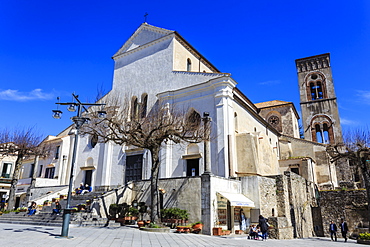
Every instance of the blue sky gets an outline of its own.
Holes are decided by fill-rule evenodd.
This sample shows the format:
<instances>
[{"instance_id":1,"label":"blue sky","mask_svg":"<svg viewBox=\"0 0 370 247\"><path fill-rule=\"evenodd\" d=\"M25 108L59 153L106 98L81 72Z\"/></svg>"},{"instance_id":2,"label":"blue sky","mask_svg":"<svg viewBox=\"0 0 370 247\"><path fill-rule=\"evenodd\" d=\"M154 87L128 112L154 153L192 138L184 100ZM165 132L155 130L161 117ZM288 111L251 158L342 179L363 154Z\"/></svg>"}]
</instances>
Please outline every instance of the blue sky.
<instances>
[{"instance_id":1,"label":"blue sky","mask_svg":"<svg viewBox=\"0 0 370 247\"><path fill-rule=\"evenodd\" d=\"M309 1L201 1L118 1L55 0L51 1L3 0L0 4L0 109L0 128L15 128L34 127L42 135L56 135L71 123L70 119L73 115L62 109L65 113L62 119L56 120L51 117L51 110L56 108L56 96L61 97L61 102L70 101L72 92L78 94L83 101L94 101L98 90L102 88L107 92L111 89L113 70L113 61L111 57L141 24L144 20L143 14L148 13L147 22L152 25L177 31L202 54L221 71L231 73L233 78L239 83L238 87L255 103L272 100L293 101L300 113L298 85L295 64L295 59L331 52L331 63L343 129L358 128L367 124L370 120L369 112L370 100L369 66L370 50L370 4L367 0L347 1L330 0L324 1L313 0Z\"/></svg>"}]
</instances>

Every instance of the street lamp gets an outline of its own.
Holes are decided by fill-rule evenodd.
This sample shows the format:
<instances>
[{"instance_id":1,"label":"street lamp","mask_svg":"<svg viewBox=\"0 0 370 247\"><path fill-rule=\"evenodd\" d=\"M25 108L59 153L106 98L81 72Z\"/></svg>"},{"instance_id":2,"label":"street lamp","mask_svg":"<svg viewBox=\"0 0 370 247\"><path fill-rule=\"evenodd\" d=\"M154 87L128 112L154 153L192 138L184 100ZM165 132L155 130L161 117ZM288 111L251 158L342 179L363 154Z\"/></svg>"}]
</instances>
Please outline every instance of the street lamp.
<instances>
[{"instance_id":1,"label":"street lamp","mask_svg":"<svg viewBox=\"0 0 370 247\"><path fill-rule=\"evenodd\" d=\"M72 94L72 95L76 102L72 102L62 103L59 102L59 96L57 105L69 105L68 111L72 112L76 111L77 106L77 115L71 118L75 125L76 132L75 133L75 138L72 156L70 175L68 193L67 200L67 204L63 214L63 222L61 236L59 237L72 238L68 236L71 210L70 206L72 192L73 180L73 175L74 167L76 159L76 155L78 142L79 129L89 119L86 117L82 117L82 107L88 114L88 110L84 106L102 106L106 104L100 103L83 103L78 99L78 95ZM62 111L58 109L53 111L53 118L60 119L62 115ZM104 115L105 111L99 111L98 113L99 117Z\"/></svg>"}]
</instances>

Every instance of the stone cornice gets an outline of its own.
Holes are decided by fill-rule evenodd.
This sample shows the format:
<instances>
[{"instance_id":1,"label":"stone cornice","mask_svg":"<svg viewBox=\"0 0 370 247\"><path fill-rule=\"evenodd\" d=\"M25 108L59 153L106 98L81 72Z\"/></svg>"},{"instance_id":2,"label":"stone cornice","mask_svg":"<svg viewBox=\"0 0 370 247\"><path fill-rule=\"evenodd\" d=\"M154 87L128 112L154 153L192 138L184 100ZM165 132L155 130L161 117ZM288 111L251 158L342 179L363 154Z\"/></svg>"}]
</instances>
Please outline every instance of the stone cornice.
<instances>
[{"instance_id":1,"label":"stone cornice","mask_svg":"<svg viewBox=\"0 0 370 247\"><path fill-rule=\"evenodd\" d=\"M115 61L116 60L118 59L134 53L149 47L159 43L166 40L174 37L174 34L172 33L168 35L158 39L150 42L144 45L140 46L139 46L129 51L124 52L122 53L118 53L118 52L112 57Z\"/></svg>"},{"instance_id":2,"label":"stone cornice","mask_svg":"<svg viewBox=\"0 0 370 247\"><path fill-rule=\"evenodd\" d=\"M168 91L157 94L157 97L166 100L170 100L175 98L179 98L183 97L187 95L191 95L204 92L210 89L210 87L213 88L217 85L221 84L222 83L229 83L230 85L231 81L227 79L231 79L231 78L223 76L219 76L219 77L194 85L175 90ZM234 83L233 86L235 86Z\"/></svg>"},{"instance_id":3,"label":"stone cornice","mask_svg":"<svg viewBox=\"0 0 370 247\"><path fill-rule=\"evenodd\" d=\"M132 44L132 40L136 38L142 31L143 30L147 30L158 33L166 35L173 33L175 32L170 30L169 30L153 26L146 23L142 23L140 26L130 37L118 51L114 54L112 58L114 58L119 55L124 53L126 52L122 52L126 49Z\"/></svg>"},{"instance_id":4,"label":"stone cornice","mask_svg":"<svg viewBox=\"0 0 370 247\"><path fill-rule=\"evenodd\" d=\"M295 60L296 64L297 72L299 73L303 72L307 72L312 71L317 69L330 68L330 53L326 53L324 54L318 55L305 58L297 59Z\"/></svg>"}]
</instances>

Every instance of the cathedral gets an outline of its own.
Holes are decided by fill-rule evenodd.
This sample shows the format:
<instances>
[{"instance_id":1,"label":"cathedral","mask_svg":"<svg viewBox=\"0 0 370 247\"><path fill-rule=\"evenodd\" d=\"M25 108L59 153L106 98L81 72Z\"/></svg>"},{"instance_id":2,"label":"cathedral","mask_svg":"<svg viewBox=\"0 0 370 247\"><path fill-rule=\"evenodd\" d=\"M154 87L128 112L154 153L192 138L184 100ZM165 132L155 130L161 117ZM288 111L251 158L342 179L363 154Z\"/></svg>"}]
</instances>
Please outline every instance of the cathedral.
<instances>
[{"instance_id":1,"label":"cathedral","mask_svg":"<svg viewBox=\"0 0 370 247\"><path fill-rule=\"evenodd\" d=\"M342 134L330 63L330 53L295 60L297 71L303 127L301 133L298 121L300 117L293 103L278 100L254 103L237 87L237 83L229 74L221 72L177 32L143 23L114 55L114 73L112 89L108 94L129 95L132 109L140 107L148 113L158 101L185 107L200 116L208 115L212 118L209 151L210 172L206 172L205 144L201 143L163 144L160 154L161 160L159 187L162 208L177 207L189 211L189 222L203 221L204 226L203 233L212 235L212 228L217 227L234 231L241 228L239 219L241 208L245 214L248 225L258 222L258 215L265 216L274 227L275 238L286 239L297 237L310 237L314 235L312 212L318 206L316 193L320 190L337 188L341 182L349 180L341 171L346 168L346 164L337 165L331 162L326 152L326 144L342 142ZM81 183L92 185L94 191L106 192L103 197L97 198L95 203L100 206L96 212L100 217L107 217L107 213L102 206L117 202L130 204L134 201L144 202L150 206L150 180L151 159L148 150L130 146L120 146L110 142L100 143L92 136L82 136L78 141L77 161L74 170L74 188ZM72 124L56 136L49 136L43 141L54 147L53 155L25 161L17 189L18 204L26 204L28 200L41 201L56 194L66 194L71 169L72 149L75 137L72 133ZM35 176L35 186L31 197L26 197L33 173ZM9 167L1 169L7 172Z\"/></svg>"}]
</instances>

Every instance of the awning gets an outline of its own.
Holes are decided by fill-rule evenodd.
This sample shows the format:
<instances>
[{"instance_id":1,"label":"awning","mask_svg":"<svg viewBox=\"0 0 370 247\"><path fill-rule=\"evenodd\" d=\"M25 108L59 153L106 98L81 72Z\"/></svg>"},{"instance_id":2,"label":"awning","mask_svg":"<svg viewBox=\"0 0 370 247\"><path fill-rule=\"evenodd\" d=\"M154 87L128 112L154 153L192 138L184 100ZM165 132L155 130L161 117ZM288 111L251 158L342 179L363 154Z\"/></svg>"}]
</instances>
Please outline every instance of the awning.
<instances>
[{"instance_id":1,"label":"awning","mask_svg":"<svg viewBox=\"0 0 370 247\"><path fill-rule=\"evenodd\" d=\"M254 202L252 201L242 194L231 193L223 192L217 192L224 197L229 200L231 206L235 206L250 207L255 207Z\"/></svg>"}]
</instances>

